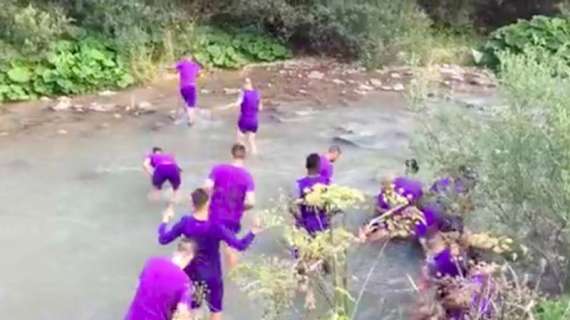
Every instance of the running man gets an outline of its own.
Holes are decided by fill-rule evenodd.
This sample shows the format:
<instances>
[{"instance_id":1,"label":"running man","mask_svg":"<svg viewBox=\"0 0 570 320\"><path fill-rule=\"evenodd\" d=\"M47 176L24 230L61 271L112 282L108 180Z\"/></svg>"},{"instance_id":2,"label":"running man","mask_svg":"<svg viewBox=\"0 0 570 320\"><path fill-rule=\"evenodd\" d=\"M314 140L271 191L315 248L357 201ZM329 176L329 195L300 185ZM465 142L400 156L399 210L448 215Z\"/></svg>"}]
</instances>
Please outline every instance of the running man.
<instances>
[{"instance_id":1,"label":"running man","mask_svg":"<svg viewBox=\"0 0 570 320\"><path fill-rule=\"evenodd\" d=\"M251 209L255 204L255 184L252 176L245 167L246 149L244 145L240 144L233 144L231 152L234 161L230 164L221 164L216 166L212 169L206 182L204 188L210 191L212 197L210 207L210 218L212 222L222 224L228 229L236 234L240 232L241 228L241 221L245 211ZM237 263L238 258L237 253L224 246L224 253L230 269L234 267Z\"/></svg>"},{"instance_id":2,"label":"running man","mask_svg":"<svg viewBox=\"0 0 570 320\"><path fill-rule=\"evenodd\" d=\"M189 126L191 126L195 123L197 100L198 96L196 79L200 73L201 69L200 65L194 61L191 57L184 58L177 62L176 67L179 74L179 83L180 93L186 105L185 110Z\"/></svg>"},{"instance_id":3,"label":"running man","mask_svg":"<svg viewBox=\"0 0 570 320\"><path fill-rule=\"evenodd\" d=\"M148 259L140 275L137 290L124 320L171 320L176 311L180 319L190 320L190 308L192 300L192 285L188 277L183 270L193 261L196 245L193 241L183 239L178 243L177 248L171 259L158 257Z\"/></svg>"},{"instance_id":4,"label":"running man","mask_svg":"<svg viewBox=\"0 0 570 320\"><path fill-rule=\"evenodd\" d=\"M250 79L246 77L242 91L236 103L236 105L240 107L240 113L238 121L237 138L237 143L245 144L246 137L250 150L253 155L257 154L257 148L255 138L258 128L258 114L263 108L259 91L254 88Z\"/></svg>"},{"instance_id":5,"label":"running man","mask_svg":"<svg viewBox=\"0 0 570 320\"><path fill-rule=\"evenodd\" d=\"M320 172L321 176L325 179L327 185L331 184L333 179L334 169L333 165L340 157L342 153L340 146L336 145L329 146L328 152L327 152L320 156Z\"/></svg>"},{"instance_id":6,"label":"running man","mask_svg":"<svg viewBox=\"0 0 570 320\"><path fill-rule=\"evenodd\" d=\"M160 191L164 183L168 180L173 190L172 201L176 201L177 197L177 193L181 184L181 169L177 164L173 155L166 153L159 147L154 147L149 155L147 155L143 164L144 171L151 177L153 188L149 196L152 199L158 199L160 195Z\"/></svg>"},{"instance_id":7,"label":"running man","mask_svg":"<svg viewBox=\"0 0 570 320\"><path fill-rule=\"evenodd\" d=\"M329 219L324 210L300 204L297 212L295 215L297 226L305 229L310 235L314 235L318 232L323 231L329 228ZM305 197L307 193L311 191L312 187L317 184L326 184L326 179L320 175L320 166L321 160L319 154L313 153L306 158L306 163L307 175L297 181L296 192L296 197L301 200Z\"/></svg>"},{"instance_id":8,"label":"running man","mask_svg":"<svg viewBox=\"0 0 570 320\"><path fill-rule=\"evenodd\" d=\"M237 239L233 232L229 231L224 226L209 221L209 195L204 189L197 189L192 193L193 215L183 217L168 231L168 224L174 215L174 210L172 205L165 211L162 222L159 228L159 243L165 245L182 236L193 239L197 243L196 257L188 266L185 271L194 284L205 284L205 298L211 313L210 320L220 320L222 315L224 289L220 253L220 241L224 241L230 246L241 251L245 250L254 240L255 234L261 231L257 225L243 239ZM193 301L192 308L199 308L202 301Z\"/></svg>"}]
</instances>

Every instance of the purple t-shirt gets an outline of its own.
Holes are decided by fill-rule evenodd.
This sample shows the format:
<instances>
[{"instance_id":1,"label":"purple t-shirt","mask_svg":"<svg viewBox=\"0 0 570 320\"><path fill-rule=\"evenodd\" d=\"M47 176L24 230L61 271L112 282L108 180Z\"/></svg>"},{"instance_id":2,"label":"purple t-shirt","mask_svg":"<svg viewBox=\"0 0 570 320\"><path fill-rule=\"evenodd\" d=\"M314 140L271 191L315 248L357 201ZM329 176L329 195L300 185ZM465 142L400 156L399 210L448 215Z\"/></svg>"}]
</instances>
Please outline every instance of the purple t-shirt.
<instances>
[{"instance_id":1,"label":"purple t-shirt","mask_svg":"<svg viewBox=\"0 0 570 320\"><path fill-rule=\"evenodd\" d=\"M201 70L201 66L196 63L187 59L183 59L177 62L176 67L179 73L179 84L181 89L187 86L195 85L197 76Z\"/></svg>"},{"instance_id":2,"label":"purple t-shirt","mask_svg":"<svg viewBox=\"0 0 570 320\"><path fill-rule=\"evenodd\" d=\"M423 186L421 182L416 180L411 179L407 177L396 177L393 181L395 192L400 195L406 197L410 196L412 202L417 201L423 196ZM387 210L391 209L390 205L384 198L384 189L382 189L379 194L377 200L377 207L383 210Z\"/></svg>"},{"instance_id":3,"label":"purple t-shirt","mask_svg":"<svg viewBox=\"0 0 570 320\"><path fill-rule=\"evenodd\" d=\"M192 286L190 280L183 270L166 258L157 258L148 259L144 268L140 275L138 287L135 295L125 318L125 320L170 320L178 304L181 303L187 304L190 308L192 292Z\"/></svg>"},{"instance_id":4,"label":"purple t-shirt","mask_svg":"<svg viewBox=\"0 0 570 320\"><path fill-rule=\"evenodd\" d=\"M255 187L253 178L247 169L230 164L222 164L214 167L210 173L209 178L214 184L210 207L210 218L214 221L228 222L239 225L245 209L246 192L253 192Z\"/></svg>"},{"instance_id":5,"label":"purple t-shirt","mask_svg":"<svg viewBox=\"0 0 570 320\"><path fill-rule=\"evenodd\" d=\"M332 179L334 171L333 165L326 155L321 155L320 158L320 174L325 180L327 185L331 183L332 183Z\"/></svg>"},{"instance_id":6,"label":"purple t-shirt","mask_svg":"<svg viewBox=\"0 0 570 320\"><path fill-rule=\"evenodd\" d=\"M159 243L164 245L169 243L182 236L195 240L197 245L196 253L194 258L190 264L185 270L188 275L192 278L199 277L199 280L221 279L222 275L220 253L220 241L224 241L230 246L240 251L247 249L254 239L254 234L250 232L244 238L239 239L231 232L221 225L206 221L198 220L191 216L184 216L169 230L167 230L167 224L163 223L158 227Z\"/></svg>"},{"instance_id":7,"label":"purple t-shirt","mask_svg":"<svg viewBox=\"0 0 570 320\"><path fill-rule=\"evenodd\" d=\"M170 154L162 153L153 153L155 154L150 154L146 157L151 160L150 161L150 165L154 168L155 168L162 165L169 165L176 164L176 162L174 156Z\"/></svg>"},{"instance_id":8,"label":"purple t-shirt","mask_svg":"<svg viewBox=\"0 0 570 320\"><path fill-rule=\"evenodd\" d=\"M242 100L240 113L240 117L239 121L242 122L257 123L257 117L259 109L260 96L258 90L244 90L242 93L243 97Z\"/></svg>"},{"instance_id":9,"label":"purple t-shirt","mask_svg":"<svg viewBox=\"0 0 570 320\"><path fill-rule=\"evenodd\" d=\"M325 211L320 209L304 205L300 205L300 217L296 224L306 229L309 234L313 234L319 231L325 230L329 228L330 223ZM310 190L315 184L326 184L326 179L319 175L317 176L307 176L297 180L297 190L299 198L304 198L307 190Z\"/></svg>"}]
</instances>

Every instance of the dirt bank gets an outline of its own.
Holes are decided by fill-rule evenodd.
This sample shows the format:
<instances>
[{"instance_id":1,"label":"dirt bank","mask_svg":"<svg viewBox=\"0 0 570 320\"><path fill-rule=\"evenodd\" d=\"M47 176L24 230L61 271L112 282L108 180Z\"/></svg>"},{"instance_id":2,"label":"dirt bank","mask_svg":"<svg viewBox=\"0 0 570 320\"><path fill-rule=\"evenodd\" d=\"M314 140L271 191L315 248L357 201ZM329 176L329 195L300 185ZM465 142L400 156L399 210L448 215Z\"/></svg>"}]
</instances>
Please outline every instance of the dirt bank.
<instances>
[{"instance_id":1,"label":"dirt bank","mask_svg":"<svg viewBox=\"0 0 570 320\"><path fill-rule=\"evenodd\" d=\"M211 71L200 79L200 88L199 107L217 112L224 105L234 100L244 77L250 77L262 92L267 110L302 104L318 108L325 108L331 106L349 106L352 102L371 94L379 95L379 99L391 99L403 95L407 85L414 76L414 71L410 68L392 68L372 71L328 59L307 58L277 63L252 66L240 71ZM148 121L150 129L171 123L175 110L182 105L179 99L176 74L165 74L149 86L133 88L120 92L101 92L97 94L73 98L66 101L45 98L39 101L4 105L0 106L0 138L14 135L40 133L65 134L78 130L82 131L113 126L126 121ZM455 91L466 91L485 94L492 90L495 85L493 78L478 70L462 68L454 66L436 66L435 72L442 87Z\"/></svg>"}]
</instances>

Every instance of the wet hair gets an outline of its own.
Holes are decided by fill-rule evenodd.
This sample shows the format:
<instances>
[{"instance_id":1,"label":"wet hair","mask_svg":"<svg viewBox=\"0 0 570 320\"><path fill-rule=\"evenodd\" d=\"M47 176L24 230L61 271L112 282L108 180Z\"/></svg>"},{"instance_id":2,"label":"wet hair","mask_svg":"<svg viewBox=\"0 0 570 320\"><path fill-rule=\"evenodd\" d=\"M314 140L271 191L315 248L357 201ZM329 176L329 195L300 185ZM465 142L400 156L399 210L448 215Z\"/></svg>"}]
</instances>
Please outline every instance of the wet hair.
<instances>
[{"instance_id":1,"label":"wet hair","mask_svg":"<svg viewBox=\"0 0 570 320\"><path fill-rule=\"evenodd\" d=\"M417 173L419 171L419 167L418 163L416 159L412 158L413 159L409 159L405 160L405 165L408 170L413 174Z\"/></svg>"},{"instance_id":2,"label":"wet hair","mask_svg":"<svg viewBox=\"0 0 570 320\"><path fill-rule=\"evenodd\" d=\"M237 143L232 146L231 151L233 158L238 159L245 159L246 155L246 148L243 144Z\"/></svg>"},{"instance_id":3,"label":"wet hair","mask_svg":"<svg viewBox=\"0 0 570 320\"><path fill-rule=\"evenodd\" d=\"M336 153L340 155L341 153L342 155L342 150L340 146L338 145L331 145L328 150L331 153Z\"/></svg>"},{"instance_id":4,"label":"wet hair","mask_svg":"<svg viewBox=\"0 0 570 320\"><path fill-rule=\"evenodd\" d=\"M318 173L320 169L320 156L315 153L311 153L306 159L306 163L305 167L309 173Z\"/></svg>"},{"instance_id":5,"label":"wet hair","mask_svg":"<svg viewBox=\"0 0 570 320\"><path fill-rule=\"evenodd\" d=\"M152 149L152 153L163 152L163 149L159 147L153 147Z\"/></svg>"},{"instance_id":6,"label":"wet hair","mask_svg":"<svg viewBox=\"0 0 570 320\"><path fill-rule=\"evenodd\" d=\"M185 255L194 254L196 247L197 246L195 241L191 239L187 238L183 238L177 243L176 252L177 253Z\"/></svg>"},{"instance_id":7,"label":"wet hair","mask_svg":"<svg viewBox=\"0 0 570 320\"><path fill-rule=\"evenodd\" d=\"M193 205L196 209L200 209L204 207L207 203L209 199L209 195L207 191L202 188L196 188L191 194L192 203Z\"/></svg>"}]
</instances>

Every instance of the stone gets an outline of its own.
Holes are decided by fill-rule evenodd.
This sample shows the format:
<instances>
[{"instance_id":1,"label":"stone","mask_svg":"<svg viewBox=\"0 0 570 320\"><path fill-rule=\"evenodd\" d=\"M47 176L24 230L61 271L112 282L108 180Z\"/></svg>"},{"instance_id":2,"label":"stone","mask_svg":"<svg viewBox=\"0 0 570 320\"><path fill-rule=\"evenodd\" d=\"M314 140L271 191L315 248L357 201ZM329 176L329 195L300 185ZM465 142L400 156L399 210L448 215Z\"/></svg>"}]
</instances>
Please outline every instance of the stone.
<instances>
[{"instance_id":1,"label":"stone","mask_svg":"<svg viewBox=\"0 0 570 320\"><path fill-rule=\"evenodd\" d=\"M97 94L100 96L112 96L116 94L116 92L109 90L104 90L106 91L102 91Z\"/></svg>"},{"instance_id":2,"label":"stone","mask_svg":"<svg viewBox=\"0 0 570 320\"><path fill-rule=\"evenodd\" d=\"M346 84L346 82L342 80L338 79L333 79L332 81L333 83L338 85L342 85Z\"/></svg>"},{"instance_id":3,"label":"stone","mask_svg":"<svg viewBox=\"0 0 570 320\"><path fill-rule=\"evenodd\" d=\"M363 91L370 91L374 90L374 88L370 86L365 84L361 84L358 88L358 90Z\"/></svg>"},{"instance_id":4,"label":"stone","mask_svg":"<svg viewBox=\"0 0 570 320\"><path fill-rule=\"evenodd\" d=\"M49 97L43 96L40 98L40 101L44 102L48 102L52 101Z\"/></svg>"},{"instance_id":5,"label":"stone","mask_svg":"<svg viewBox=\"0 0 570 320\"><path fill-rule=\"evenodd\" d=\"M325 76L324 73L314 70L309 73L307 77L310 79L317 80L322 80L324 77Z\"/></svg>"},{"instance_id":6,"label":"stone","mask_svg":"<svg viewBox=\"0 0 570 320\"><path fill-rule=\"evenodd\" d=\"M223 90L226 95L233 95L238 94L240 93L240 89L238 88L224 88Z\"/></svg>"},{"instance_id":7,"label":"stone","mask_svg":"<svg viewBox=\"0 0 570 320\"><path fill-rule=\"evenodd\" d=\"M111 103L107 104L101 104L94 102L90 104L88 108L89 111L100 112L109 112L115 109L116 105Z\"/></svg>"},{"instance_id":8,"label":"stone","mask_svg":"<svg viewBox=\"0 0 570 320\"><path fill-rule=\"evenodd\" d=\"M405 88L403 84L401 83L398 83L394 84L392 88L393 90L394 91L399 92L404 91Z\"/></svg>"},{"instance_id":9,"label":"stone","mask_svg":"<svg viewBox=\"0 0 570 320\"><path fill-rule=\"evenodd\" d=\"M267 87L271 88L272 87L272 83L268 82L270 83L267 83Z\"/></svg>"},{"instance_id":10,"label":"stone","mask_svg":"<svg viewBox=\"0 0 570 320\"><path fill-rule=\"evenodd\" d=\"M72 106L72 100L69 98L64 96L59 98L58 97L58 102L54 105L50 107L51 110L56 111L64 111L69 110Z\"/></svg>"},{"instance_id":11,"label":"stone","mask_svg":"<svg viewBox=\"0 0 570 320\"><path fill-rule=\"evenodd\" d=\"M202 94L210 94L210 90L205 89L201 89L200 92Z\"/></svg>"},{"instance_id":12,"label":"stone","mask_svg":"<svg viewBox=\"0 0 570 320\"><path fill-rule=\"evenodd\" d=\"M298 92L301 94L306 95L308 92L306 90L300 89Z\"/></svg>"},{"instance_id":13,"label":"stone","mask_svg":"<svg viewBox=\"0 0 570 320\"><path fill-rule=\"evenodd\" d=\"M85 111L84 106L80 104L77 104L72 106L73 111L80 113L84 113Z\"/></svg>"},{"instance_id":14,"label":"stone","mask_svg":"<svg viewBox=\"0 0 570 320\"><path fill-rule=\"evenodd\" d=\"M64 129L60 129L56 132L61 135L65 135L69 132L68 131Z\"/></svg>"},{"instance_id":15,"label":"stone","mask_svg":"<svg viewBox=\"0 0 570 320\"><path fill-rule=\"evenodd\" d=\"M379 79L373 78L369 80L369 83L373 86L378 88L382 87L382 83L383 84L381 80Z\"/></svg>"},{"instance_id":16,"label":"stone","mask_svg":"<svg viewBox=\"0 0 570 320\"><path fill-rule=\"evenodd\" d=\"M360 90L356 89L355 91L354 89L354 93L358 94L359 95L363 95L361 96L367 95L367 92L365 91Z\"/></svg>"},{"instance_id":17,"label":"stone","mask_svg":"<svg viewBox=\"0 0 570 320\"><path fill-rule=\"evenodd\" d=\"M115 119L121 119L122 117L122 115L118 113L115 113L114 116Z\"/></svg>"},{"instance_id":18,"label":"stone","mask_svg":"<svg viewBox=\"0 0 570 320\"><path fill-rule=\"evenodd\" d=\"M9 133L4 131L5 132L0 132L0 137L4 137L9 135Z\"/></svg>"},{"instance_id":19,"label":"stone","mask_svg":"<svg viewBox=\"0 0 570 320\"><path fill-rule=\"evenodd\" d=\"M390 77L393 79L400 79L403 77L398 73L393 72L393 73L390 74Z\"/></svg>"},{"instance_id":20,"label":"stone","mask_svg":"<svg viewBox=\"0 0 570 320\"><path fill-rule=\"evenodd\" d=\"M392 87L387 85L383 85L385 86L381 86L380 88L385 91L391 91L392 89Z\"/></svg>"},{"instance_id":21,"label":"stone","mask_svg":"<svg viewBox=\"0 0 570 320\"><path fill-rule=\"evenodd\" d=\"M156 109L150 102L146 101L140 101L136 106L137 111L142 114L149 114L154 113L157 111Z\"/></svg>"}]
</instances>

